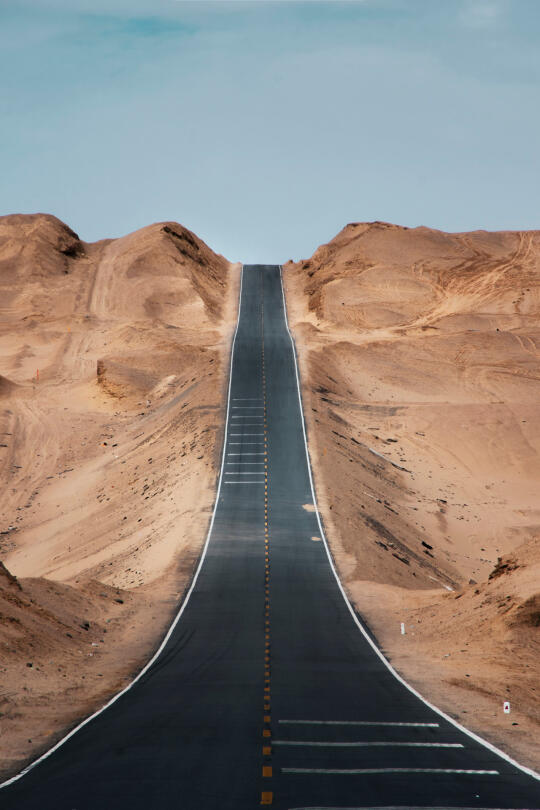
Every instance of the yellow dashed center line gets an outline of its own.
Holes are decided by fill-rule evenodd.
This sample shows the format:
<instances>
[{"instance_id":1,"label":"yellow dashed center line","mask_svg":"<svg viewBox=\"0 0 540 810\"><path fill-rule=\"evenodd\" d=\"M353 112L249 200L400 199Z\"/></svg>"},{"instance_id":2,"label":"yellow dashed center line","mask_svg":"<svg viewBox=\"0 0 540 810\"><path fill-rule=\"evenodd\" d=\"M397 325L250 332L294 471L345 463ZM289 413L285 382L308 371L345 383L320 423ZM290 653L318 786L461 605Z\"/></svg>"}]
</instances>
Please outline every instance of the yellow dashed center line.
<instances>
[{"instance_id":1,"label":"yellow dashed center line","mask_svg":"<svg viewBox=\"0 0 540 810\"><path fill-rule=\"evenodd\" d=\"M263 690L264 704L263 727L262 735L266 742L262 748L262 755L267 760L272 754L272 748L268 742L271 738L271 716L267 713L270 709L270 684L271 680L270 665L270 601L269 597L270 565L269 561L270 552L268 493L268 416L266 394L266 381L264 335L264 317L263 278L261 273L260 281L261 297L261 350L262 372L263 414L264 448L264 595L264 685ZM273 791L261 790L261 805L271 805L273 801ZM272 778L273 772L272 765L266 763L262 764L262 779Z\"/></svg>"}]
</instances>

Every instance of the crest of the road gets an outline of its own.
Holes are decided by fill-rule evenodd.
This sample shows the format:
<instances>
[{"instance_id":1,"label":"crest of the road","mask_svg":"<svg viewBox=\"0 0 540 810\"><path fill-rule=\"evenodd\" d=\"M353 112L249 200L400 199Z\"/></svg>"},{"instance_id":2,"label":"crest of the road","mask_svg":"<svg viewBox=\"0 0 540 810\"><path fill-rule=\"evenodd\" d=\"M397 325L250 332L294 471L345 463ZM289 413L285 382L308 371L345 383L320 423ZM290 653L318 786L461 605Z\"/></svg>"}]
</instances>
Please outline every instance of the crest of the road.
<instances>
[{"instance_id":1,"label":"crest of the road","mask_svg":"<svg viewBox=\"0 0 540 810\"><path fill-rule=\"evenodd\" d=\"M392 670L350 606L335 572L316 507L308 458L295 351L288 327L279 266L254 265L243 267L238 324L233 343L222 466L208 538L192 585L161 648L132 684L24 772L1 786L0 807L12 810L250 810L263 804L284 810L358 810L368 808L540 808L540 777L519 765L427 703Z\"/></svg>"}]
</instances>

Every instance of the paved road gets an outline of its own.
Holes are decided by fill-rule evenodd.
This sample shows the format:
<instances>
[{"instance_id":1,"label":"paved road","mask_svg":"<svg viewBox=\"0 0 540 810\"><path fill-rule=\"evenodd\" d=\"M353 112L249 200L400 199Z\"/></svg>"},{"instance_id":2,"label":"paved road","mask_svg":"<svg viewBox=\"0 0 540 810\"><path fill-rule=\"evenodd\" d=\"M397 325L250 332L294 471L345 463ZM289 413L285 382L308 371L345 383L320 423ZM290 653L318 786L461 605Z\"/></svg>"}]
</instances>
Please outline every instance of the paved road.
<instances>
[{"instance_id":1,"label":"paved road","mask_svg":"<svg viewBox=\"0 0 540 810\"><path fill-rule=\"evenodd\" d=\"M0 791L0 807L12 810L158 810L242 810L268 804L281 808L540 808L540 783L473 740L428 707L394 677L359 631L331 569L314 512L304 508L312 504L293 354L284 316L279 267L256 265L244 269L240 319L235 343L223 474L208 549L191 597L168 643L155 664L127 693L17 782Z\"/></svg>"}]
</instances>

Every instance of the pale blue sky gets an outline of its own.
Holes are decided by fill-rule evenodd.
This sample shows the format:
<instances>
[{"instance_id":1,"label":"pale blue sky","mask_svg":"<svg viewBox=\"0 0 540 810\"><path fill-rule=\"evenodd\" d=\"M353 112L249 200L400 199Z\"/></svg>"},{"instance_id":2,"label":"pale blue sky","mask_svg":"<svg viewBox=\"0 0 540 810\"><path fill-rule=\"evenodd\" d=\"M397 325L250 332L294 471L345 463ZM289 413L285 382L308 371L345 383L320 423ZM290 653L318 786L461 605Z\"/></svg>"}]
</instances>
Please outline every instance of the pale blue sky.
<instances>
[{"instance_id":1,"label":"pale blue sky","mask_svg":"<svg viewBox=\"0 0 540 810\"><path fill-rule=\"evenodd\" d=\"M449 230L517 228L540 228L540 2L536 0L365 0L361 2L289 2L254 0L185 3L172 0L4 0L0 4L0 213L43 211L56 214L87 240L121 235L154 221L172 219L182 222L231 260L278 262L307 256L350 221L381 219L411 226L422 224Z\"/></svg>"}]
</instances>

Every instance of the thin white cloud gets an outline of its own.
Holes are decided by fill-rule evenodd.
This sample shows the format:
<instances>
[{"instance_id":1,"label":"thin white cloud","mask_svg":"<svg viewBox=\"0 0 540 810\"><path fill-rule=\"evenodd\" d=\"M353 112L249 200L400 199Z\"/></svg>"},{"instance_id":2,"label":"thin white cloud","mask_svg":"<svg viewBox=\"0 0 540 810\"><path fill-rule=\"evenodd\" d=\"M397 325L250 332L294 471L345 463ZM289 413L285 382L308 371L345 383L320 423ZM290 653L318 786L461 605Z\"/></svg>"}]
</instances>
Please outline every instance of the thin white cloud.
<instances>
[{"instance_id":1,"label":"thin white cloud","mask_svg":"<svg viewBox=\"0 0 540 810\"><path fill-rule=\"evenodd\" d=\"M504 13L504 3L500 0L466 0L461 9L459 15L460 22L466 27L480 29L492 28L499 23Z\"/></svg>"}]
</instances>

